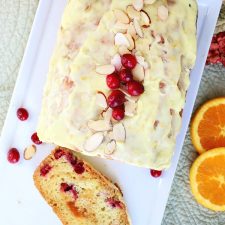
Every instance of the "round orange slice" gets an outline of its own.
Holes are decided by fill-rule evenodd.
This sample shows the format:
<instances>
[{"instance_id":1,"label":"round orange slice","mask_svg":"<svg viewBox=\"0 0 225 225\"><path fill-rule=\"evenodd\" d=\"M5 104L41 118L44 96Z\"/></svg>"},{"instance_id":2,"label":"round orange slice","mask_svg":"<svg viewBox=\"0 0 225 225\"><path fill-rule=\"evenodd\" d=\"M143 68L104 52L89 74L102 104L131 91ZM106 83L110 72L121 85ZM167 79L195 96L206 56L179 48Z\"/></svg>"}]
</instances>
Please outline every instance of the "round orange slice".
<instances>
[{"instance_id":1,"label":"round orange slice","mask_svg":"<svg viewBox=\"0 0 225 225\"><path fill-rule=\"evenodd\" d=\"M209 101L207 102L198 109L191 123L191 137L193 144L196 149L200 154L208 150L215 148L221 147L225 147L225 97L220 97L222 98L217 98Z\"/></svg>"},{"instance_id":2,"label":"round orange slice","mask_svg":"<svg viewBox=\"0 0 225 225\"><path fill-rule=\"evenodd\" d=\"M190 173L190 180L191 188L192 192L198 203L199 203L205 207L215 211L225 211L225 148L217 148L206 152L200 155L193 164Z\"/></svg>"}]
</instances>

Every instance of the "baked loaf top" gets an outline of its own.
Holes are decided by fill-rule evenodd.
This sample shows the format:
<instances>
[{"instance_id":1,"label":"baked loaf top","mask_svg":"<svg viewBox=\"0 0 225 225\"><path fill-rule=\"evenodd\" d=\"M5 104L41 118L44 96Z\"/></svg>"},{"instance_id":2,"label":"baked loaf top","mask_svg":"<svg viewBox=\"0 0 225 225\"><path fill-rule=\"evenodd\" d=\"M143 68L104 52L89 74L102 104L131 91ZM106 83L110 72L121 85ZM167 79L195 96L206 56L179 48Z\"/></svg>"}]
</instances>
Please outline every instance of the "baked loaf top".
<instances>
[{"instance_id":1,"label":"baked loaf top","mask_svg":"<svg viewBox=\"0 0 225 225\"><path fill-rule=\"evenodd\" d=\"M92 167L77 156L74 151L62 148L56 148L39 166L36 170L33 177L34 178L34 182L37 188L48 203L53 209L64 225L128 225L130 224L125 204L123 200L121 191L105 177L98 172Z\"/></svg>"},{"instance_id":2,"label":"baked loaf top","mask_svg":"<svg viewBox=\"0 0 225 225\"><path fill-rule=\"evenodd\" d=\"M37 131L41 140L76 150L88 155L119 160L133 165L160 170L169 167L174 148L181 124L181 116L185 101L186 92L189 85L189 74L194 65L196 56L196 31L197 5L195 0L169 0L143 1L147 4L141 5L141 0L113 0L109 11L104 14L96 30L90 33L74 59L69 66L69 71L65 71L67 78L64 86L56 79L49 79L46 86L40 118ZM119 88L125 95L125 118L118 122L111 118L112 110L107 108L107 112L102 111L107 107L100 95L109 96L111 91L106 84L106 74L120 69L121 63L120 58L126 53L134 55L139 63L132 71L134 78L144 85L144 93L139 97L130 96L125 87ZM63 69L68 64L66 57L59 63ZM53 104L59 96L64 96L62 101L58 100L58 104Z\"/></svg>"}]
</instances>

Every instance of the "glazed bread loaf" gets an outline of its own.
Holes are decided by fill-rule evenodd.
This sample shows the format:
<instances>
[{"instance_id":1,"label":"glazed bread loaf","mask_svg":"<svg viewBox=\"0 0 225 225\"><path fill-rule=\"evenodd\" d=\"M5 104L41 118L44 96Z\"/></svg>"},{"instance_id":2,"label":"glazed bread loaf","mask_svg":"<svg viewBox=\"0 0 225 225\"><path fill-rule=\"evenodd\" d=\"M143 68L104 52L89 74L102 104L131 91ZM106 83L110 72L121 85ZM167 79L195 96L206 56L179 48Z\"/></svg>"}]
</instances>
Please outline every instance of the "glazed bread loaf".
<instances>
[{"instance_id":1,"label":"glazed bread loaf","mask_svg":"<svg viewBox=\"0 0 225 225\"><path fill-rule=\"evenodd\" d=\"M80 159L74 152L63 148L56 148L39 166L36 170L33 177L36 186L44 198L53 209L64 225L128 225L130 224L127 212L126 206L123 200L121 191L112 183L87 163Z\"/></svg>"}]
</instances>

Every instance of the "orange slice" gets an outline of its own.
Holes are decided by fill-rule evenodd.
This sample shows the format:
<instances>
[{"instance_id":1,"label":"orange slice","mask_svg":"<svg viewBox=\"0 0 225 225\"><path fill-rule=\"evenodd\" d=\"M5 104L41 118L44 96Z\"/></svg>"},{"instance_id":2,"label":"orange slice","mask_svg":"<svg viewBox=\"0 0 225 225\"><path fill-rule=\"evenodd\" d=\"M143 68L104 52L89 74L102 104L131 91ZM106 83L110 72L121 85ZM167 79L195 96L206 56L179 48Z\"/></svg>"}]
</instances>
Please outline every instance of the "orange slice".
<instances>
[{"instance_id":1,"label":"orange slice","mask_svg":"<svg viewBox=\"0 0 225 225\"><path fill-rule=\"evenodd\" d=\"M190 179L191 189L194 196L198 202L205 207L215 211L225 211L225 148L217 148L206 152L199 156L193 164L190 173Z\"/></svg>"},{"instance_id":2,"label":"orange slice","mask_svg":"<svg viewBox=\"0 0 225 225\"><path fill-rule=\"evenodd\" d=\"M200 154L208 150L215 148L221 147L225 147L225 97L220 97L222 98L217 98L209 101L207 102L202 106L200 108L196 113L191 123L191 136L193 144L196 149Z\"/></svg>"}]
</instances>

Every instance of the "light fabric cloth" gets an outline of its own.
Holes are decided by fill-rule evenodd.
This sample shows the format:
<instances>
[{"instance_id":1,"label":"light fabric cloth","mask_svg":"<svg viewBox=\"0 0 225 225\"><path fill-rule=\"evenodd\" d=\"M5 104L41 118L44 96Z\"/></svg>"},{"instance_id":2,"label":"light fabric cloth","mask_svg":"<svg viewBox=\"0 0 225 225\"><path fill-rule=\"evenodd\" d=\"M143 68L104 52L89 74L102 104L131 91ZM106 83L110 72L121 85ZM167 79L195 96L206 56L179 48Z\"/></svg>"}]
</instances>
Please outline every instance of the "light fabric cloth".
<instances>
[{"instance_id":1,"label":"light fabric cloth","mask_svg":"<svg viewBox=\"0 0 225 225\"><path fill-rule=\"evenodd\" d=\"M1 131L7 111L11 96L22 58L35 13L38 4L38 0L0 0L0 131ZM225 225L225 213L215 213L204 208L197 204L190 193L189 178L189 170L193 161L197 156L197 155L190 141L190 135L188 132L185 142L169 198L163 220L162 225ZM219 65L214 66L207 66L205 69L195 108L207 100L219 96L225 96L225 68ZM216 31L217 32L225 30L225 10L222 10ZM150 202L149 204L155 204Z\"/></svg>"}]
</instances>

